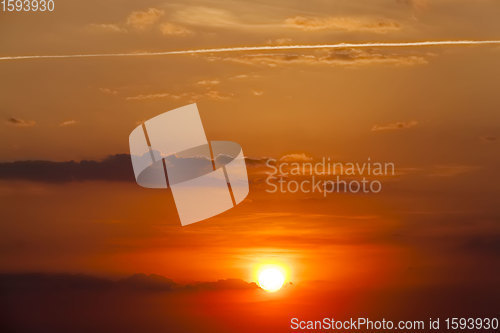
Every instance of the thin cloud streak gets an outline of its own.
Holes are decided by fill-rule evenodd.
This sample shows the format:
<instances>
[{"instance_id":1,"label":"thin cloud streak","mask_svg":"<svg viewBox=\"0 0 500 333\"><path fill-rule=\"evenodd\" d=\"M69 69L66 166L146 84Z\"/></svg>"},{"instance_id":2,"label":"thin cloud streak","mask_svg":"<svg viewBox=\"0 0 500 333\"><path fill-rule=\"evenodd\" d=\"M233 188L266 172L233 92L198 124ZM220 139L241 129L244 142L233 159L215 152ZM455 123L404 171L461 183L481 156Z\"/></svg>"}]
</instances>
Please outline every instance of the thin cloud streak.
<instances>
[{"instance_id":1,"label":"thin cloud streak","mask_svg":"<svg viewBox=\"0 0 500 333\"><path fill-rule=\"evenodd\" d=\"M122 53L79 54L59 55L38 55L16 56L10 56L0 57L0 61L13 60L46 59L85 58L108 57L128 57L151 56L182 55L215 53L234 52L259 51L288 50L301 49L328 49L351 48L367 48L376 47L380 48L415 47L438 46L452 46L475 45L496 45L500 44L500 40L446 40L444 41L430 41L408 42L381 42L359 43L316 44L310 45L277 45L251 46L220 48L183 50L175 51L150 52Z\"/></svg>"}]
</instances>

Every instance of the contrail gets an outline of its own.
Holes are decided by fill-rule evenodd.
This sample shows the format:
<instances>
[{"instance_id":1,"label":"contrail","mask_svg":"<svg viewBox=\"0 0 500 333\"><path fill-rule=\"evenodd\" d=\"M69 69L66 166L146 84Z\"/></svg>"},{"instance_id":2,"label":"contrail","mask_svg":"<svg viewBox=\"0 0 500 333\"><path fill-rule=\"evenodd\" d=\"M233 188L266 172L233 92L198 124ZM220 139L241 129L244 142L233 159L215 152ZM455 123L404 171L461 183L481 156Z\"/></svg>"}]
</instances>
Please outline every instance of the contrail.
<instances>
[{"instance_id":1,"label":"contrail","mask_svg":"<svg viewBox=\"0 0 500 333\"><path fill-rule=\"evenodd\" d=\"M175 51L124 53L109 53L87 54L46 55L5 56L0 58L2 61L13 60L46 59L86 58L111 57L129 57L152 56L180 55L191 54L225 53L230 52L263 51L306 49L327 49L350 48L368 48L372 47L385 48L414 47L457 45L483 45L500 44L500 40L446 40L444 41L429 41L407 42L381 42L359 43L314 44L312 45L303 45L249 46L220 48L181 50Z\"/></svg>"}]
</instances>

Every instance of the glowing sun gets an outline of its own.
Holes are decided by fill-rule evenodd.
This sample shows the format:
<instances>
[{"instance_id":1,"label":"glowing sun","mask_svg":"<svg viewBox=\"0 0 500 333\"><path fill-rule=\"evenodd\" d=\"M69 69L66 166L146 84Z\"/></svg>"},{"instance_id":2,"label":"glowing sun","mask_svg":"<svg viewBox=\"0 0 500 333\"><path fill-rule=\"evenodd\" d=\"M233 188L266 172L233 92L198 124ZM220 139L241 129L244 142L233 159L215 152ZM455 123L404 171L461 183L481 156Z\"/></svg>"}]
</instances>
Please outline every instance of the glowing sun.
<instances>
[{"instance_id":1,"label":"glowing sun","mask_svg":"<svg viewBox=\"0 0 500 333\"><path fill-rule=\"evenodd\" d=\"M274 292L280 289L283 285L285 281L285 275L283 271L279 267L275 266L269 266L262 269L258 274L258 283L261 288L269 292Z\"/></svg>"}]
</instances>

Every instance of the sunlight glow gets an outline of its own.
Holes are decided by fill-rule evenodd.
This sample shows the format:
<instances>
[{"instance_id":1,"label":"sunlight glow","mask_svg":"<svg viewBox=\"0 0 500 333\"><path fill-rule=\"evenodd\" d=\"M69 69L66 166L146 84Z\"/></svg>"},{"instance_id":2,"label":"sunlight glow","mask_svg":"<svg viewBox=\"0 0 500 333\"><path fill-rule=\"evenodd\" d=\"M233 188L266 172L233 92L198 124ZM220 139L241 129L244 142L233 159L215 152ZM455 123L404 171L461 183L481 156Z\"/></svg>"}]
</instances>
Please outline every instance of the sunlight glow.
<instances>
[{"instance_id":1,"label":"sunlight glow","mask_svg":"<svg viewBox=\"0 0 500 333\"><path fill-rule=\"evenodd\" d=\"M258 274L258 282L260 287L265 290L269 292L274 292L279 290L283 285L285 281L285 275L283 271L277 266L269 266L262 269Z\"/></svg>"}]
</instances>

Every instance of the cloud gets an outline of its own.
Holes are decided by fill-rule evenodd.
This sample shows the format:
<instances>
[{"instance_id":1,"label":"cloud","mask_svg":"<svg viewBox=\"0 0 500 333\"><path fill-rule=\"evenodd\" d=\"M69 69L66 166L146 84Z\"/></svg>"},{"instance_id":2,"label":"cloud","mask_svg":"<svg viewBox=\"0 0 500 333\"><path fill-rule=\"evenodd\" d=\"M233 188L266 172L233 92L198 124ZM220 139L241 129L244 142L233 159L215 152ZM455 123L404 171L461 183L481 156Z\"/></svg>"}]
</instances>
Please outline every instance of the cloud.
<instances>
[{"instance_id":1,"label":"cloud","mask_svg":"<svg viewBox=\"0 0 500 333\"><path fill-rule=\"evenodd\" d=\"M207 57L208 61L226 61L248 65L274 67L293 65L316 65L354 67L372 65L382 65L409 66L427 64L426 58L422 56L382 52L372 49L364 50L347 48L327 51L319 51L312 53L303 54L293 53L269 53L247 54L215 55Z\"/></svg>"},{"instance_id":2,"label":"cloud","mask_svg":"<svg viewBox=\"0 0 500 333\"><path fill-rule=\"evenodd\" d=\"M492 143L497 141L497 137L493 136L483 136L479 138L484 142L488 143Z\"/></svg>"},{"instance_id":3,"label":"cloud","mask_svg":"<svg viewBox=\"0 0 500 333\"><path fill-rule=\"evenodd\" d=\"M6 120L6 123L13 126L22 127L32 127L36 125L36 122L32 120L26 120L18 118L12 117L11 117Z\"/></svg>"},{"instance_id":4,"label":"cloud","mask_svg":"<svg viewBox=\"0 0 500 333\"><path fill-rule=\"evenodd\" d=\"M287 18L284 22L284 26L286 27L299 29L305 31L316 31L331 30L336 31L359 32L385 33L400 30L402 26L397 22L384 19L380 19L365 17L311 17L297 16L295 17Z\"/></svg>"},{"instance_id":5,"label":"cloud","mask_svg":"<svg viewBox=\"0 0 500 333\"><path fill-rule=\"evenodd\" d=\"M397 31L401 29L401 24L393 20L383 18L366 16L357 17L355 16L330 16L326 17L308 16L299 16L289 17L282 21L271 20L266 22L260 16L258 20L243 20L242 17L249 17L246 15L236 14L226 9L203 7L205 6L188 6L174 12L170 17L172 21L177 22L191 26L196 26L208 28L243 29L257 31L286 31L291 28L306 31L335 31L385 33L393 31ZM267 41L271 45L281 45L290 43L291 39L285 37Z\"/></svg>"},{"instance_id":6,"label":"cloud","mask_svg":"<svg viewBox=\"0 0 500 333\"><path fill-rule=\"evenodd\" d=\"M154 8L149 8L144 11L135 11L130 14L127 18L126 22L128 26L130 26L135 29L140 30L144 30L151 27L153 25L164 15L164 11Z\"/></svg>"},{"instance_id":7,"label":"cloud","mask_svg":"<svg viewBox=\"0 0 500 333\"><path fill-rule=\"evenodd\" d=\"M164 11L156 8L148 8L147 10L141 11L135 11L128 15L126 19L126 23L114 24L104 23L98 24L94 23L87 26L87 30L98 32L106 32L121 33L129 31L126 26L130 27L136 30L143 31L155 25L160 19L164 15ZM185 36L193 34L193 31L183 26L169 22L163 22L157 26L162 34L166 36Z\"/></svg>"},{"instance_id":8,"label":"cloud","mask_svg":"<svg viewBox=\"0 0 500 333\"><path fill-rule=\"evenodd\" d=\"M244 79L249 78L249 75L245 74L239 74L241 75L236 75L230 78L233 79Z\"/></svg>"},{"instance_id":9,"label":"cloud","mask_svg":"<svg viewBox=\"0 0 500 333\"><path fill-rule=\"evenodd\" d=\"M208 86L217 85L221 82L219 80L215 79L213 80L201 80L197 82L197 84L203 86Z\"/></svg>"},{"instance_id":10,"label":"cloud","mask_svg":"<svg viewBox=\"0 0 500 333\"><path fill-rule=\"evenodd\" d=\"M135 183L135 178L129 154L118 154L111 155L102 160L83 160L78 162L74 161L55 162L55 161L32 160L8 162L0 162L0 180L20 180L35 181L51 183L59 183L77 181L114 181L131 182ZM264 166L267 158L257 159L246 158L247 166ZM300 159L303 154L293 154L287 156L295 156Z\"/></svg>"},{"instance_id":11,"label":"cloud","mask_svg":"<svg viewBox=\"0 0 500 333\"><path fill-rule=\"evenodd\" d=\"M165 22L160 25L160 30L163 35L170 36L185 36L193 34L194 33L190 30L182 26L173 23Z\"/></svg>"},{"instance_id":12,"label":"cloud","mask_svg":"<svg viewBox=\"0 0 500 333\"><path fill-rule=\"evenodd\" d=\"M59 124L60 128L61 127L71 126L74 125L78 123L78 121L74 120L66 120L68 121L64 121Z\"/></svg>"},{"instance_id":13,"label":"cloud","mask_svg":"<svg viewBox=\"0 0 500 333\"><path fill-rule=\"evenodd\" d=\"M192 284L186 285L184 289L191 290L213 290L211 291L220 290L239 290L258 289L257 283L251 282L250 283L240 279L223 279L213 282L200 282Z\"/></svg>"},{"instance_id":14,"label":"cloud","mask_svg":"<svg viewBox=\"0 0 500 333\"><path fill-rule=\"evenodd\" d=\"M85 160L78 162L73 161L63 162L41 161L20 161L0 163L0 179L9 180L24 180L48 182L57 183L61 182L78 181L99 180L106 181L129 181L134 182L135 180L129 154L111 155L102 161L93 161Z\"/></svg>"},{"instance_id":15,"label":"cloud","mask_svg":"<svg viewBox=\"0 0 500 333\"><path fill-rule=\"evenodd\" d=\"M261 96L265 93L263 91L259 90L253 90L252 93L254 96Z\"/></svg>"},{"instance_id":16,"label":"cloud","mask_svg":"<svg viewBox=\"0 0 500 333\"><path fill-rule=\"evenodd\" d=\"M309 156L304 153L292 153L294 154L289 154L285 155L280 158L280 161L291 162L291 161L304 162L308 162L313 160L313 158Z\"/></svg>"},{"instance_id":17,"label":"cloud","mask_svg":"<svg viewBox=\"0 0 500 333\"><path fill-rule=\"evenodd\" d=\"M424 10L428 8L429 6L429 0L396 0L397 3L402 4L413 7L415 9L420 10Z\"/></svg>"},{"instance_id":18,"label":"cloud","mask_svg":"<svg viewBox=\"0 0 500 333\"><path fill-rule=\"evenodd\" d=\"M241 74L230 77L229 79L234 80L252 79L256 79L261 78L261 76L257 74Z\"/></svg>"},{"instance_id":19,"label":"cloud","mask_svg":"<svg viewBox=\"0 0 500 333\"><path fill-rule=\"evenodd\" d=\"M100 24L94 23L87 25L87 30L93 31L96 32L103 32L118 33L122 33L127 31L126 29L116 24L110 24L102 23Z\"/></svg>"},{"instance_id":20,"label":"cloud","mask_svg":"<svg viewBox=\"0 0 500 333\"><path fill-rule=\"evenodd\" d=\"M301 281L292 291L272 296L261 293L255 284L249 284L248 289L235 290L219 289L215 292L198 294L187 288L175 293L147 291L128 288L117 281L86 275L58 274L0 274L0 287L2 291L2 305L6 309L2 324L8 331L23 332L49 331L54 333L67 332L69 326L73 332L199 332L272 332L287 331L286 327L292 313L300 318L321 318L325 308L335 310L339 317L349 317L352 307L341 306L354 299L361 304L376 304L389 317L415 317L415 308L425 309L439 317L447 317L455 312L475 312L495 315L499 296L494 279L499 271L491 263L489 272L485 269L467 272L469 259L435 267L426 252L409 263L407 259L397 268L398 277L403 283L379 284L378 271L362 262L364 270L346 270L352 275L373 276L371 284L360 284L357 279L346 279L342 274L334 280ZM363 248L362 255L368 253L370 261L382 257L391 263L395 260L391 252ZM351 255L344 262L355 261L359 255L351 256L352 248L339 248L338 253ZM428 282L426 274L429 270L442 280ZM478 261L483 269L488 263L495 262L495 256ZM397 306L411 299L416 307L405 307ZM409 253L402 252L403 259L417 251ZM447 269L453 263L460 269ZM491 278L486 279L478 273L484 273ZM474 274L480 278L466 280ZM466 271L465 278L456 274ZM326 261L333 261L335 257L327 257ZM459 294L461 302L454 301ZM338 265L344 265L340 257ZM378 260L372 266L381 265ZM381 304L380 299L388 300ZM68 300L72 301L68 307Z\"/></svg>"},{"instance_id":21,"label":"cloud","mask_svg":"<svg viewBox=\"0 0 500 333\"><path fill-rule=\"evenodd\" d=\"M276 39L271 39L266 42L266 44L271 45L282 45L291 44L293 40L290 38L278 38Z\"/></svg>"},{"instance_id":22,"label":"cloud","mask_svg":"<svg viewBox=\"0 0 500 333\"><path fill-rule=\"evenodd\" d=\"M169 98L175 100L179 100L196 101L201 99L220 100L227 100L231 98L232 94L224 94L218 91L214 90L209 90L205 92L193 92L177 93L163 92L148 94L141 94L133 96L126 97L126 100L133 101L139 101L159 99L165 98Z\"/></svg>"},{"instance_id":23,"label":"cloud","mask_svg":"<svg viewBox=\"0 0 500 333\"><path fill-rule=\"evenodd\" d=\"M192 291L196 290L200 291L207 290L213 291L220 290L235 290L256 289L258 288L255 283L251 283L238 279L224 279L216 281L204 282L200 282L185 284L176 283L172 280L157 274L135 274L131 276L115 282L118 286L136 290L149 291Z\"/></svg>"},{"instance_id":24,"label":"cloud","mask_svg":"<svg viewBox=\"0 0 500 333\"><path fill-rule=\"evenodd\" d=\"M382 131L408 129L416 126L419 125L419 121L411 120L413 121L404 122L400 122L381 124L377 124L372 127L371 131Z\"/></svg>"},{"instance_id":25,"label":"cloud","mask_svg":"<svg viewBox=\"0 0 500 333\"><path fill-rule=\"evenodd\" d=\"M461 250L467 253L478 253L481 257L490 256L498 257L500 254L500 233L493 233L491 234L482 234L476 235L472 234L468 237L463 240L461 246Z\"/></svg>"},{"instance_id":26,"label":"cloud","mask_svg":"<svg viewBox=\"0 0 500 333\"><path fill-rule=\"evenodd\" d=\"M190 100L193 101L204 98L207 98L213 100L227 100L231 98L231 95L221 93L221 92L213 90L211 90L207 92L202 94L196 94L192 96L191 96Z\"/></svg>"},{"instance_id":27,"label":"cloud","mask_svg":"<svg viewBox=\"0 0 500 333\"><path fill-rule=\"evenodd\" d=\"M125 287L130 289L148 291L170 291L176 288L177 284L172 280L162 276L154 274L147 275L145 274L135 274L125 278L118 281L117 282L121 287Z\"/></svg>"},{"instance_id":28,"label":"cloud","mask_svg":"<svg viewBox=\"0 0 500 333\"><path fill-rule=\"evenodd\" d=\"M212 282L199 282L187 284L176 283L172 280L157 274L135 274L131 276L117 280L113 280L81 274L54 274L34 273L0 274L0 289L18 290L68 291L75 290L93 290L97 291L108 290L123 291L127 290L131 291L154 292L167 292L174 291L178 292L187 291L211 291L259 289L255 283L246 281L239 279L224 279Z\"/></svg>"},{"instance_id":29,"label":"cloud","mask_svg":"<svg viewBox=\"0 0 500 333\"><path fill-rule=\"evenodd\" d=\"M108 88L99 88L99 89L102 93L110 95L115 95L119 93L117 92L119 91Z\"/></svg>"},{"instance_id":30,"label":"cloud","mask_svg":"<svg viewBox=\"0 0 500 333\"><path fill-rule=\"evenodd\" d=\"M170 93L154 93L150 94L142 94L126 97L126 100L148 100L152 99L169 98L177 99L178 97Z\"/></svg>"},{"instance_id":31,"label":"cloud","mask_svg":"<svg viewBox=\"0 0 500 333\"><path fill-rule=\"evenodd\" d=\"M176 21L195 26L218 27L232 28L237 27L245 27L247 25L240 22L237 17L227 10L197 6L192 6L181 9L174 13L173 17Z\"/></svg>"}]
</instances>

